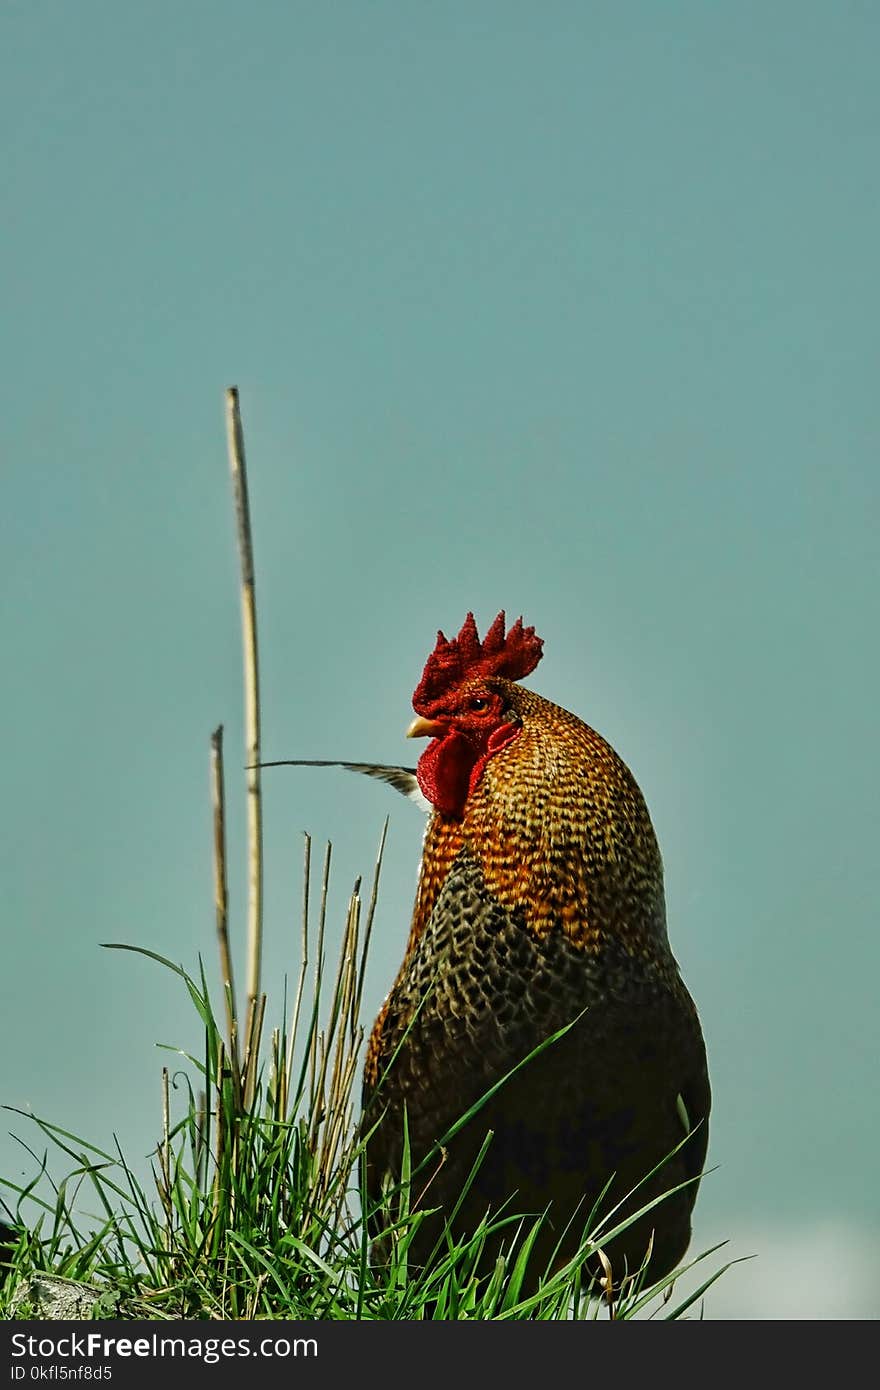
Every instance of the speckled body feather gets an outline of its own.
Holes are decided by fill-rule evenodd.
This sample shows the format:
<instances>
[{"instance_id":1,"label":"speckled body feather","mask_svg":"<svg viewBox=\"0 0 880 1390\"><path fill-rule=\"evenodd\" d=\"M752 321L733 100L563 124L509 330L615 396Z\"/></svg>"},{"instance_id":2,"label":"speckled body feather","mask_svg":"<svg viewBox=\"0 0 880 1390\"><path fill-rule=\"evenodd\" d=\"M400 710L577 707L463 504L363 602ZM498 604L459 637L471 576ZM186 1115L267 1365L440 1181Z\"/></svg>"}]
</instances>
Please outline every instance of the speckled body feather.
<instances>
[{"instance_id":1,"label":"speckled body feather","mask_svg":"<svg viewBox=\"0 0 880 1390\"><path fill-rule=\"evenodd\" d=\"M380 1121L367 1149L367 1187L376 1198L386 1177L398 1178L405 1107L414 1167L421 1162L460 1116L549 1036L571 1023L565 1035L511 1076L412 1184L415 1202L451 1213L488 1129L495 1135L454 1227L472 1230L488 1208L533 1213L550 1209L529 1267L538 1274L552 1260L576 1250L585 1221L610 1179L603 1214L641 1183L614 1220L701 1172L706 1151L710 1094L701 1026L667 941L661 857L648 813L635 779L611 747L581 720L508 679L480 678L479 689L500 695L516 736L487 760L458 817L435 811L428 824L411 931L402 967L371 1034L364 1079L365 1126ZM639 1267L651 1245L650 1278L659 1277L678 1262L688 1246L696 1183L662 1202L607 1248L616 1279ZM427 1259L439 1227L427 1221L409 1253L416 1260ZM685 1138L683 1109L693 1133L658 1174L643 1181Z\"/></svg>"}]
</instances>

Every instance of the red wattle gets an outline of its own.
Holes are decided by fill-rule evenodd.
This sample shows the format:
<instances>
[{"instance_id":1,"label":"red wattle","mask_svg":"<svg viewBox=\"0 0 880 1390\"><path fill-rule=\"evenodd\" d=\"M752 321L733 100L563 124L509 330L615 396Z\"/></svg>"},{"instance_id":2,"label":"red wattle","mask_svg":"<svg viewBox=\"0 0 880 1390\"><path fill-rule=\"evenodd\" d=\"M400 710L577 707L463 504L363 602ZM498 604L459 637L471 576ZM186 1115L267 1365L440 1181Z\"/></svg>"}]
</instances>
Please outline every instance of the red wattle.
<instances>
[{"instance_id":1,"label":"red wattle","mask_svg":"<svg viewBox=\"0 0 880 1390\"><path fill-rule=\"evenodd\" d=\"M453 730L441 738L434 738L418 761L416 772L420 788L427 799L442 815L459 818L463 815L466 799L478 783L488 760L519 733L519 726L510 723L498 726L486 740L483 751L463 734Z\"/></svg>"}]
</instances>

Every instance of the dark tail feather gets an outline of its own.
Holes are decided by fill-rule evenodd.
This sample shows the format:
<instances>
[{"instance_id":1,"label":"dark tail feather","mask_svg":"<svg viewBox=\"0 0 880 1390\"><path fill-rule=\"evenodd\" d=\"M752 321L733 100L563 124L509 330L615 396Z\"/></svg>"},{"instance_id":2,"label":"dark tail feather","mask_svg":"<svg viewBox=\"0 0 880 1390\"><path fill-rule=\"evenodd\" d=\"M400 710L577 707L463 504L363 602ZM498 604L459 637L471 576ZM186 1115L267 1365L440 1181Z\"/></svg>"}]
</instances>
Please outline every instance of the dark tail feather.
<instances>
[{"instance_id":1,"label":"dark tail feather","mask_svg":"<svg viewBox=\"0 0 880 1390\"><path fill-rule=\"evenodd\" d=\"M284 766L339 767L377 779L391 786L409 799L425 809L428 805L418 785L415 768L333 760L297 759L265 762L257 764L262 768Z\"/></svg>"}]
</instances>

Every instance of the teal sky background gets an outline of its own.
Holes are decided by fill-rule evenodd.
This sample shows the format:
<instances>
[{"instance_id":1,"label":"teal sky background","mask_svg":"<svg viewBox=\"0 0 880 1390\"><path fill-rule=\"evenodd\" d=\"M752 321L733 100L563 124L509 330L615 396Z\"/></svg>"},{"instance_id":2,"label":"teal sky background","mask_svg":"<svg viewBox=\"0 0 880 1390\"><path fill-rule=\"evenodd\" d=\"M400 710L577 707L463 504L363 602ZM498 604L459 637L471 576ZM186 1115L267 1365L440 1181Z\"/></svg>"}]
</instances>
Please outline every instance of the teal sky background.
<instances>
[{"instance_id":1,"label":"teal sky background","mask_svg":"<svg viewBox=\"0 0 880 1390\"><path fill-rule=\"evenodd\" d=\"M880 9L867 3L391 3L75 3L4 5L0 73L3 182L2 705L5 740L0 829L4 953L0 1097L145 1163L160 1130L160 1042L198 1047L196 1020L182 988L155 964L98 946L122 940L216 972L208 772L210 730L226 726L233 925L244 936L243 750L237 569L224 431L223 388L239 385L248 451L262 655L264 755L412 761L410 697L438 628L522 613L546 641L530 686L581 715L615 745L643 786L665 858L670 939L703 1018L716 1101L692 1252L723 1238L741 1263L706 1297L706 1317L875 1317L880 1304L878 1042L878 325ZM303 830L334 843L333 931L356 874L370 872L384 815L392 822L364 1012L375 1013L403 955L422 834L421 814L386 788L335 771L265 774L268 1013L296 972ZM0 1135L0 1173L20 1182L34 1167L8 1130L42 1147L27 1121L8 1114Z\"/></svg>"}]
</instances>

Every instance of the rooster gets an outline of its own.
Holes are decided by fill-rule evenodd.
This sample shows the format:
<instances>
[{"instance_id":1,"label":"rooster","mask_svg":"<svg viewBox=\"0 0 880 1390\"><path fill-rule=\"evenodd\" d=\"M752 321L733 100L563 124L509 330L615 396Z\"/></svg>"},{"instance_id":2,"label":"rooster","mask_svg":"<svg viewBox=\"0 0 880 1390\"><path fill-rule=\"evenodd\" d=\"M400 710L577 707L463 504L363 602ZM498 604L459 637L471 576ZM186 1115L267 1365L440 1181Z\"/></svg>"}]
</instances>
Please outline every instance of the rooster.
<instances>
[{"instance_id":1,"label":"rooster","mask_svg":"<svg viewBox=\"0 0 880 1390\"><path fill-rule=\"evenodd\" d=\"M439 633L412 700L416 716L406 733L430 740L415 769L341 764L383 779L430 806L410 934L402 965L375 1022L368 1045L363 1086L367 1195L378 1204L384 1186L401 1180L405 1131L412 1175L409 1205L434 1212L417 1227L408 1255L417 1265L429 1261L447 1219L454 1237L474 1231L488 1211L543 1216L528 1262L533 1279L577 1253L587 1224L600 1237L648 1205L649 1209L604 1245L600 1271L608 1288L640 1270L653 1282L677 1267L690 1242L692 1210L707 1148L710 1091L701 1025L667 940L662 861L648 811L633 774L606 741L577 717L518 684L541 660L543 642L520 618L507 632L502 611L481 642L472 613L451 641ZM498 1249L488 1242L486 1268ZM455 1123L477 1106L463 1128Z\"/></svg>"}]
</instances>

